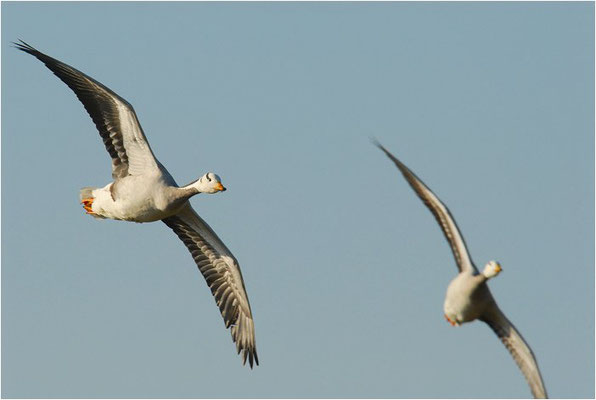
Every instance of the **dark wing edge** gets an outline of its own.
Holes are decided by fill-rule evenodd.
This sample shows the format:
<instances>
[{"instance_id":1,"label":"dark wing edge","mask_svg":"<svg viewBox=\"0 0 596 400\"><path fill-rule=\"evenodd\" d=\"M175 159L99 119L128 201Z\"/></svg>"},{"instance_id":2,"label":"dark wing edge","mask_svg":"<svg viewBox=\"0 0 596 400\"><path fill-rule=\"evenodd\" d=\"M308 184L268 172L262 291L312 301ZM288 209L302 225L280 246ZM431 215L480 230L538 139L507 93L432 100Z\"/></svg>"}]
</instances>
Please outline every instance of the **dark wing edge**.
<instances>
[{"instance_id":1,"label":"dark wing edge","mask_svg":"<svg viewBox=\"0 0 596 400\"><path fill-rule=\"evenodd\" d=\"M122 131L122 125L120 109L125 108L131 121L125 121L130 125L135 125L141 140L146 142L140 145L154 157L147 142L135 112L132 105L104 85L78 70L37 50L32 46L19 39L20 43L13 42L14 47L37 58L73 91L84 107L94 123L112 160L112 174L115 179L129 175L129 159Z\"/></svg>"},{"instance_id":2,"label":"dark wing edge","mask_svg":"<svg viewBox=\"0 0 596 400\"><path fill-rule=\"evenodd\" d=\"M464 240L455 221L447 208L429 188L406 166L375 139L371 141L380 149L393 161L414 191L432 213L439 224L451 248L459 271L461 272L469 270L477 272L469 254Z\"/></svg>"},{"instance_id":3,"label":"dark wing edge","mask_svg":"<svg viewBox=\"0 0 596 400\"><path fill-rule=\"evenodd\" d=\"M534 398L548 398L544 384L535 356L527 343L519 332L515 327L506 317L499 308L495 305L491 312L487 313L479 319L484 322L494 331L511 355L528 383Z\"/></svg>"},{"instance_id":4,"label":"dark wing edge","mask_svg":"<svg viewBox=\"0 0 596 400\"><path fill-rule=\"evenodd\" d=\"M241 273L238 263L212 230L189 206L179 214L163 219L164 223L173 230L189 250L200 271L210 288L224 321L226 328L231 328L231 336L236 345L237 352L242 356L244 366L248 358L250 368L259 363L257 354L253 318Z\"/></svg>"}]
</instances>

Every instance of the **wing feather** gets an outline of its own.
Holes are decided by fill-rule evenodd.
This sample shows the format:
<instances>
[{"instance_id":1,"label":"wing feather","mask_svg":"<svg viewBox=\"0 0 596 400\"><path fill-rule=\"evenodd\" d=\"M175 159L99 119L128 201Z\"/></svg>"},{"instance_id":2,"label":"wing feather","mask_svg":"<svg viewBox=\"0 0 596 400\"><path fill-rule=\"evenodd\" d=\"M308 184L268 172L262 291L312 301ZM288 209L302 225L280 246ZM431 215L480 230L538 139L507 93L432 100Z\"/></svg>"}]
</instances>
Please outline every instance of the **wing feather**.
<instances>
[{"instance_id":1,"label":"wing feather","mask_svg":"<svg viewBox=\"0 0 596 400\"><path fill-rule=\"evenodd\" d=\"M139 175L145 172L150 168L158 169L158 163L148 143L132 105L105 86L92 78L72 67L41 52L21 40L21 43L14 43L16 48L34 56L42 62L75 93L92 119L112 160L112 174L114 179L130 175Z\"/></svg>"},{"instance_id":2,"label":"wing feather","mask_svg":"<svg viewBox=\"0 0 596 400\"><path fill-rule=\"evenodd\" d=\"M527 343L516 328L506 317L499 308L495 305L491 310L479 319L489 325L505 346L522 372L529 385L534 398L547 398L547 393L537 363L535 356Z\"/></svg>"},{"instance_id":3,"label":"wing feather","mask_svg":"<svg viewBox=\"0 0 596 400\"><path fill-rule=\"evenodd\" d=\"M477 273L477 270L470 258L465 242L457 226L448 209L430 189L407 167L379 143L374 143L390 158L402 173L409 184L418 196L424 203L434 216L439 224L452 250L458 268L460 272L469 271Z\"/></svg>"},{"instance_id":4,"label":"wing feather","mask_svg":"<svg viewBox=\"0 0 596 400\"><path fill-rule=\"evenodd\" d=\"M172 229L187 247L211 290L224 321L226 328L231 328L232 339L236 344L238 354L242 353L243 363L248 359L251 369L254 363L258 364L253 320L250 306L239 265L236 259L205 221L201 219L188 203L178 214L163 220L166 225Z\"/></svg>"}]
</instances>

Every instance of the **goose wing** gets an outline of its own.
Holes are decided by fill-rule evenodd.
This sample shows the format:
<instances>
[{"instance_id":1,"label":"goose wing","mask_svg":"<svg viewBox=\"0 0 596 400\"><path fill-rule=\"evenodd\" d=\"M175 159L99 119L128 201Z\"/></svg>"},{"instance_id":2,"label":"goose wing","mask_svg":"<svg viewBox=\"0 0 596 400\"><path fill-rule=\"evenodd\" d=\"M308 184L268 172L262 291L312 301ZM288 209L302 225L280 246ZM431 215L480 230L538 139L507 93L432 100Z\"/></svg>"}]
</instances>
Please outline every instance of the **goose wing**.
<instances>
[{"instance_id":1,"label":"goose wing","mask_svg":"<svg viewBox=\"0 0 596 400\"><path fill-rule=\"evenodd\" d=\"M498 307L495 305L479 319L488 324L500 339L510 353L525 377L529 385L534 398L547 398L546 390L537 363L535 356L527 343L515 327L506 317Z\"/></svg>"},{"instance_id":2,"label":"goose wing","mask_svg":"<svg viewBox=\"0 0 596 400\"><path fill-rule=\"evenodd\" d=\"M460 272L469 271L476 273L477 269L472 262L468 252L463 238L457 226L448 209L430 189L408 168L379 143L374 142L396 165L412 188L432 213L441 227L446 238L450 245L456 261L457 266Z\"/></svg>"},{"instance_id":3,"label":"goose wing","mask_svg":"<svg viewBox=\"0 0 596 400\"><path fill-rule=\"evenodd\" d=\"M206 222L198 216L188 202L179 213L173 216L163 219L164 223L174 231L187 247L210 288L224 320L227 329L231 326L231 333L233 340L236 344L238 353L242 353L243 363L248 359L251 369L254 361L258 366L253 319L250 306L239 265L236 259Z\"/></svg>"},{"instance_id":4,"label":"goose wing","mask_svg":"<svg viewBox=\"0 0 596 400\"><path fill-rule=\"evenodd\" d=\"M23 41L14 44L16 48L32 55L41 61L58 77L71 88L82 103L95 124L112 159L112 175L114 179L124 177L128 175L141 175L151 168L159 169L157 161L149 145L133 108L129 103L105 86L78 70L37 50Z\"/></svg>"}]
</instances>

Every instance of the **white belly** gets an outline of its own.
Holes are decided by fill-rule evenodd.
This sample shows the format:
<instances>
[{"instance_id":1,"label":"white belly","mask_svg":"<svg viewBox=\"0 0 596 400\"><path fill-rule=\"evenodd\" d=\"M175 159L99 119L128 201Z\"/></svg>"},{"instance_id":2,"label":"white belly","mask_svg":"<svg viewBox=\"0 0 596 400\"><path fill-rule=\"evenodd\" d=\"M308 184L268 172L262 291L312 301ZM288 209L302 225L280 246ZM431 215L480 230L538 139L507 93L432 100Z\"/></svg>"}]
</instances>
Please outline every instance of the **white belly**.
<instances>
[{"instance_id":1,"label":"white belly","mask_svg":"<svg viewBox=\"0 0 596 400\"><path fill-rule=\"evenodd\" d=\"M471 285L469 285L469 281L473 276L466 274L460 274L452 280L447 289L444 305L444 313L453 321L460 323L467 322L475 318L474 313L474 307L471 296Z\"/></svg>"},{"instance_id":2,"label":"white belly","mask_svg":"<svg viewBox=\"0 0 596 400\"><path fill-rule=\"evenodd\" d=\"M494 304L494 300L486 283L485 277L479 274L475 275L468 273L460 273L449 285L447 291L444 306L444 310L449 319L458 323L462 323L472 321L482 316L486 309Z\"/></svg>"},{"instance_id":3,"label":"white belly","mask_svg":"<svg viewBox=\"0 0 596 400\"><path fill-rule=\"evenodd\" d=\"M136 177L128 177L120 181L116 189L112 187L113 182L102 188L95 189L92 193L94 197L92 208L93 212L102 217L111 219L141 222L150 222L160 220L174 214L179 210L183 203L175 205L169 203L167 188L160 180L148 181L146 177L143 177L143 184L136 185Z\"/></svg>"}]
</instances>

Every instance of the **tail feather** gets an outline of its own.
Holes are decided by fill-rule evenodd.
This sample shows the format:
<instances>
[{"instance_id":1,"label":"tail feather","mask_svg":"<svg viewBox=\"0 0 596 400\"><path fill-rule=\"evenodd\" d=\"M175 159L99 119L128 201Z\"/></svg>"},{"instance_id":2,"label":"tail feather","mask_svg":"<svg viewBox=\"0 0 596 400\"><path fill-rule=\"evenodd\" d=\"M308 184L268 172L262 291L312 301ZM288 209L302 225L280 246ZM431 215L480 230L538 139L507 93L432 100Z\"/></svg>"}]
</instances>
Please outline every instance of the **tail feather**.
<instances>
[{"instance_id":1,"label":"tail feather","mask_svg":"<svg viewBox=\"0 0 596 400\"><path fill-rule=\"evenodd\" d=\"M82 203L83 199L93 198L92 192L97 188L95 187L84 187L80 189L80 194L79 198Z\"/></svg>"}]
</instances>

